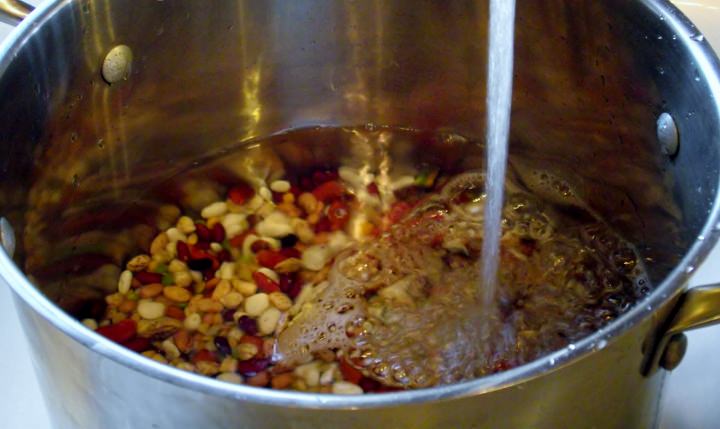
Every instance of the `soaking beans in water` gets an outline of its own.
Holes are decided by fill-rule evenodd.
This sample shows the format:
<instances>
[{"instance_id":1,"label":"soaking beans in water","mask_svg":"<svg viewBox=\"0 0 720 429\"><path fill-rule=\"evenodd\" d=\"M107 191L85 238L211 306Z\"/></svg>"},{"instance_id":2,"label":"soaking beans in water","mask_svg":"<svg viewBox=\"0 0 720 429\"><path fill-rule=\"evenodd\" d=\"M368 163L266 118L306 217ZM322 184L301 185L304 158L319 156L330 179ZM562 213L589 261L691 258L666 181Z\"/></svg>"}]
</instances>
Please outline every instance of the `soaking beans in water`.
<instances>
[{"instance_id":1,"label":"soaking beans in water","mask_svg":"<svg viewBox=\"0 0 720 429\"><path fill-rule=\"evenodd\" d=\"M480 265L483 227L484 177L482 171L462 167L462 162L430 162L409 157L401 160L387 148L418 145L429 138L451 143L458 135L434 135L379 127L372 130L345 129L356 140L348 156L300 168L283 161L301 154L267 155L284 150L271 141L257 143L271 160L262 169L246 171L225 189L225 195L198 210L184 209L171 226L159 231L145 253L129 257L115 293L106 296L107 307L101 320L84 321L99 333L151 359L228 382L280 389L346 394L427 387L476 378L527 363L591 334L624 312L648 291L635 285L648 283L636 251L577 198L571 185L545 172L533 173L547 198L530 192L527 188L508 180L503 213L500 269L494 303L481 305ZM288 132L281 140L292 140L295 132Z\"/></svg>"}]
</instances>

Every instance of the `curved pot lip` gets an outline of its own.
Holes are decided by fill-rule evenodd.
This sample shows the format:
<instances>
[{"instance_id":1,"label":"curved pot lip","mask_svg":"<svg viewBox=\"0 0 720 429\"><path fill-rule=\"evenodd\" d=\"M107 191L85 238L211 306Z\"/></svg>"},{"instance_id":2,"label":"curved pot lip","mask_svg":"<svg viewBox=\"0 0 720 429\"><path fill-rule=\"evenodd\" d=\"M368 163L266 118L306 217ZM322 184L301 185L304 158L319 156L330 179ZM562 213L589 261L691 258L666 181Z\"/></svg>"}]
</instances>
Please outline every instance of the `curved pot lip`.
<instances>
[{"instance_id":1,"label":"curved pot lip","mask_svg":"<svg viewBox=\"0 0 720 429\"><path fill-rule=\"evenodd\" d=\"M670 299L683 288L694 268L703 261L720 237L720 205L717 196L701 234L706 238L694 242L682 260L648 298L599 331L567 347L520 367L470 381L425 389L389 393L352 396L281 391L227 383L174 368L143 357L93 332L59 308L35 288L4 251L0 249L0 272L5 281L24 302L57 329L89 349L120 364L162 381L208 394L232 399L273 406L318 409L361 409L393 406L459 398L486 393L524 383L560 367L568 365L602 348L652 314L655 309ZM640 0L652 11L665 20L684 41L706 78L710 92L720 104L720 63L707 42L690 41L698 32L692 23L676 8L666 0ZM73 0L58 0L44 3L22 22L0 46L0 77L11 61L14 55L34 32L35 28L49 21L55 13ZM715 114L720 122L720 106L716 106Z\"/></svg>"}]
</instances>

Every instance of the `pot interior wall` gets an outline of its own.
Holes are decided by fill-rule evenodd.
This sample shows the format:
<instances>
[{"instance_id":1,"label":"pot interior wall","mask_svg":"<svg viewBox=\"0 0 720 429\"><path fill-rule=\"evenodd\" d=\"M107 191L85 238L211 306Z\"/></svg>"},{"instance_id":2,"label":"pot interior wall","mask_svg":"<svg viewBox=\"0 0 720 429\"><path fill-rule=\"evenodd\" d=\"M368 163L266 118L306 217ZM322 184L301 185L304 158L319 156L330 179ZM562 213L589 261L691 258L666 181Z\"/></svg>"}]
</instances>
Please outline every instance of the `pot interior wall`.
<instances>
[{"instance_id":1,"label":"pot interior wall","mask_svg":"<svg viewBox=\"0 0 720 429\"><path fill-rule=\"evenodd\" d=\"M112 289L125 257L145 246L156 228L161 204L191 205L179 194L166 189L187 189L189 181L231 180L242 160L235 156L188 174L194 162L247 141L286 129L314 125L386 124L424 130L451 130L467 137L465 164L480 167L484 129L487 1L424 1L421 7L410 1L363 2L326 0L206 2L192 0L63 1L2 64L0 111L0 213L10 219L20 238L16 260L49 297L78 316L93 315L103 294ZM706 96L709 83L690 58L691 41L676 36L647 2L550 0L518 3L511 151L519 161L510 170L520 181L531 168L547 169L573 183L578 193L648 257L651 279L657 283L675 266L703 225L715 197L718 174L718 115L716 101ZM116 44L127 44L135 55L129 80L110 86L102 80L100 70L105 53ZM672 161L661 154L655 135L655 120L663 110L674 114L681 134L680 153Z\"/></svg>"}]
</instances>

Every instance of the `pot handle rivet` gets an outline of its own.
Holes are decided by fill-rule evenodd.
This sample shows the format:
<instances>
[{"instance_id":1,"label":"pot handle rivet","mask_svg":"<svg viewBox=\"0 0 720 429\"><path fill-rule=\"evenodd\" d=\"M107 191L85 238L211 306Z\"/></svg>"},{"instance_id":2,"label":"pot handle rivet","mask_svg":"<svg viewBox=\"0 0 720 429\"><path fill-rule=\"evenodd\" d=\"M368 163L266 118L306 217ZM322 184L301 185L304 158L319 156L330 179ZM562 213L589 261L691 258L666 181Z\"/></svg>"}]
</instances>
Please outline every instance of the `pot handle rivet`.
<instances>
[{"instance_id":1,"label":"pot handle rivet","mask_svg":"<svg viewBox=\"0 0 720 429\"><path fill-rule=\"evenodd\" d=\"M126 45L117 45L110 50L103 61L102 68L102 78L109 84L114 84L128 79L131 71L131 66L133 57L132 50Z\"/></svg>"},{"instance_id":2,"label":"pot handle rivet","mask_svg":"<svg viewBox=\"0 0 720 429\"><path fill-rule=\"evenodd\" d=\"M679 148L679 136L677 126L672 116L668 113L664 112L657 118L657 137L662 149L663 153L669 157L673 157L677 155Z\"/></svg>"},{"instance_id":3,"label":"pot handle rivet","mask_svg":"<svg viewBox=\"0 0 720 429\"><path fill-rule=\"evenodd\" d=\"M682 333L672 335L667 344L660 360L659 365L666 370L671 371L679 365L687 349L687 337Z\"/></svg>"},{"instance_id":4,"label":"pot handle rivet","mask_svg":"<svg viewBox=\"0 0 720 429\"><path fill-rule=\"evenodd\" d=\"M5 250L7 254L11 257L13 256L15 249L15 236L12 228L9 222L4 217L0 217L0 243Z\"/></svg>"}]
</instances>

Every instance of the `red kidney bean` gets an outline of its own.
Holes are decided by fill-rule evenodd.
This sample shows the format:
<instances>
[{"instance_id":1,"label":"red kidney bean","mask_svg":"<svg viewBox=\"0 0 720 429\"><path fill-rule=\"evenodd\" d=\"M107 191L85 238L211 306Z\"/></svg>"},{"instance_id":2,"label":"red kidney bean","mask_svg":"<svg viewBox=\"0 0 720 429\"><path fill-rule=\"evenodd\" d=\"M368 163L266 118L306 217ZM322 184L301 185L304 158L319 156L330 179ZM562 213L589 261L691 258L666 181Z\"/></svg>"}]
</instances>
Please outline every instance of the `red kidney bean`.
<instances>
[{"instance_id":1,"label":"red kidney bean","mask_svg":"<svg viewBox=\"0 0 720 429\"><path fill-rule=\"evenodd\" d=\"M327 169L317 170L313 172L312 177L313 181L316 186L330 181L337 180L339 176L337 170Z\"/></svg>"},{"instance_id":2,"label":"red kidney bean","mask_svg":"<svg viewBox=\"0 0 720 429\"><path fill-rule=\"evenodd\" d=\"M212 269L212 268L202 272L203 276L203 279L206 281L211 280L213 277L214 279L216 269Z\"/></svg>"},{"instance_id":3,"label":"red kidney bean","mask_svg":"<svg viewBox=\"0 0 720 429\"><path fill-rule=\"evenodd\" d=\"M300 180L299 186L301 190L307 191L311 191L316 185L313 183L312 178L308 177L302 177Z\"/></svg>"},{"instance_id":4,"label":"red kidney bean","mask_svg":"<svg viewBox=\"0 0 720 429\"><path fill-rule=\"evenodd\" d=\"M234 314L236 310L230 309L225 309L221 314L224 322L225 321L226 322L233 321L234 317Z\"/></svg>"},{"instance_id":5,"label":"red kidney bean","mask_svg":"<svg viewBox=\"0 0 720 429\"><path fill-rule=\"evenodd\" d=\"M303 288L303 284L297 282L292 284L292 285L286 294L293 300L299 295Z\"/></svg>"},{"instance_id":6,"label":"red kidney bean","mask_svg":"<svg viewBox=\"0 0 720 429\"><path fill-rule=\"evenodd\" d=\"M279 284L280 289L283 293L287 294L291 287L293 283L293 280L291 276L287 274L282 274L280 275Z\"/></svg>"},{"instance_id":7,"label":"red kidney bean","mask_svg":"<svg viewBox=\"0 0 720 429\"><path fill-rule=\"evenodd\" d=\"M343 228L348 221L350 217L350 211L348 205L340 201L334 201L328 209L327 216L334 229L339 229Z\"/></svg>"},{"instance_id":8,"label":"red kidney bean","mask_svg":"<svg viewBox=\"0 0 720 429\"><path fill-rule=\"evenodd\" d=\"M198 250L206 251L210 249L210 245L208 241L198 241L193 247Z\"/></svg>"},{"instance_id":9,"label":"red kidney bean","mask_svg":"<svg viewBox=\"0 0 720 429\"><path fill-rule=\"evenodd\" d=\"M339 363L339 369L343 377L343 379L354 384L358 384L364 377L362 373L357 369L348 363L345 359L341 359Z\"/></svg>"},{"instance_id":10,"label":"red kidney bean","mask_svg":"<svg viewBox=\"0 0 720 429\"><path fill-rule=\"evenodd\" d=\"M229 242L230 246L236 248L240 248L243 244L248 235L252 233L252 230L248 230L230 239Z\"/></svg>"},{"instance_id":11,"label":"red kidney bean","mask_svg":"<svg viewBox=\"0 0 720 429\"><path fill-rule=\"evenodd\" d=\"M198 223L194 226L196 227L196 232L199 241L203 241L205 242L210 241L211 235L209 228L204 224Z\"/></svg>"},{"instance_id":12,"label":"red kidney bean","mask_svg":"<svg viewBox=\"0 0 720 429\"><path fill-rule=\"evenodd\" d=\"M345 190L344 186L340 183L336 181L330 181L322 184L313 190L313 195L320 201L326 202L340 198L344 194Z\"/></svg>"},{"instance_id":13,"label":"red kidney bean","mask_svg":"<svg viewBox=\"0 0 720 429\"><path fill-rule=\"evenodd\" d=\"M183 262L187 262L190 258L190 251L188 246L186 242L181 241L177 241L176 244L177 256L179 260Z\"/></svg>"},{"instance_id":14,"label":"red kidney bean","mask_svg":"<svg viewBox=\"0 0 720 429\"><path fill-rule=\"evenodd\" d=\"M255 240L250 247L251 251L256 254L263 250L270 249L272 249L271 248L270 244L263 240Z\"/></svg>"},{"instance_id":15,"label":"red kidney bean","mask_svg":"<svg viewBox=\"0 0 720 429\"><path fill-rule=\"evenodd\" d=\"M368 184L366 188L368 193L372 195L378 195L379 193L379 189L376 183L375 182L371 182L373 183Z\"/></svg>"},{"instance_id":16,"label":"red kidney bean","mask_svg":"<svg viewBox=\"0 0 720 429\"><path fill-rule=\"evenodd\" d=\"M253 279L255 282L259 290L266 293L279 292L280 290L279 284L264 274L257 271L252 274Z\"/></svg>"},{"instance_id":17,"label":"red kidney bean","mask_svg":"<svg viewBox=\"0 0 720 429\"><path fill-rule=\"evenodd\" d=\"M141 337L137 337L132 339L131 339L122 343L123 346L128 348L136 352L141 353L150 349L151 345L150 339Z\"/></svg>"},{"instance_id":18,"label":"red kidney bean","mask_svg":"<svg viewBox=\"0 0 720 429\"><path fill-rule=\"evenodd\" d=\"M291 184L291 187L289 192L293 194L295 197L296 199L302 193L301 188L294 184Z\"/></svg>"},{"instance_id":19,"label":"red kidney bean","mask_svg":"<svg viewBox=\"0 0 720 429\"><path fill-rule=\"evenodd\" d=\"M326 217L322 217L316 224L314 228L315 233L317 233L328 232L332 230L332 224L328 218Z\"/></svg>"},{"instance_id":20,"label":"red kidney bean","mask_svg":"<svg viewBox=\"0 0 720 429\"><path fill-rule=\"evenodd\" d=\"M167 316L171 318L179 320L183 320L185 319L185 315L184 311L180 307L172 305L166 308L166 316Z\"/></svg>"},{"instance_id":21,"label":"red kidney bean","mask_svg":"<svg viewBox=\"0 0 720 429\"><path fill-rule=\"evenodd\" d=\"M391 223L395 223L399 221L408 213L409 213L412 207L408 202L400 201L393 204L388 214L388 219Z\"/></svg>"},{"instance_id":22,"label":"red kidney bean","mask_svg":"<svg viewBox=\"0 0 720 429\"><path fill-rule=\"evenodd\" d=\"M214 339L214 344L216 347L218 352L220 353L221 357L231 355L232 351L231 347L226 337L222 336L216 336Z\"/></svg>"},{"instance_id":23,"label":"red kidney bean","mask_svg":"<svg viewBox=\"0 0 720 429\"><path fill-rule=\"evenodd\" d=\"M273 201L275 204L279 204L282 203L284 193L272 191L272 195Z\"/></svg>"},{"instance_id":24,"label":"red kidney bean","mask_svg":"<svg viewBox=\"0 0 720 429\"><path fill-rule=\"evenodd\" d=\"M380 388L381 384L375 380L372 379L367 377L363 377L359 382L358 385L362 388L364 392L374 392L378 390Z\"/></svg>"},{"instance_id":25,"label":"red kidney bean","mask_svg":"<svg viewBox=\"0 0 720 429\"><path fill-rule=\"evenodd\" d=\"M155 283L162 283L162 274L145 271L142 271L134 273L134 278L138 280L143 285Z\"/></svg>"},{"instance_id":26,"label":"red kidney bean","mask_svg":"<svg viewBox=\"0 0 720 429\"><path fill-rule=\"evenodd\" d=\"M244 315L239 318L237 323L239 328L245 333L251 336L257 335L258 332L257 321L246 315Z\"/></svg>"},{"instance_id":27,"label":"red kidney bean","mask_svg":"<svg viewBox=\"0 0 720 429\"><path fill-rule=\"evenodd\" d=\"M238 361L237 372L245 376L250 376L262 371L268 367L270 363L270 360L266 358L253 358L243 361Z\"/></svg>"},{"instance_id":28,"label":"red kidney bean","mask_svg":"<svg viewBox=\"0 0 720 429\"><path fill-rule=\"evenodd\" d=\"M96 330L97 333L115 342L122 343L129 340L135 336L137 331L137 325L135 321L131 319L127 319L111 325L100 327Z\"/></svg>"},{"instance_id":29,"label":"red kidney bean","mask_svg":"<svg viewBox=\"0 0 720 429\"><path fill-rule=\"evenodd\" d=\"M232 257L229 251L225 249L220 250L222 251L217 252L216 257L217 255L217 260L220 262L224 262L231 261Z\"/></svg>"},{"instance_id":30,"label":"red kidney bean","mask_svg":"<svg viewBox=\"0 0 720 429\"><path fill-rule=\"evenodd\" d=\"M257 262L262 266L269 268L273 268L279 263L288 258L280 252L276 251L268 250L260 250L256 255Z\"/></svg>"},{"instance_id":31,"label":"red kidney bean","mask_svg":"<svg viewBox=\"0 0 720 429\"><path fill-rule=\"evenodd\" d=\"M241 205L245 203L251 199L255 194L255 192L253 188L247 184L243 183L232 187L228 191L228 197L234 204Z\"/></svg>"},{"instance_id":32,"label":"red kidney bean","mask_svg":"<svg viewBox=\"0 0 720 429\"><path fill-rule=\"evenodd\" d=\"M214 354L208 350L206 349L202 349L197 352L192 356L191 360L194 364L195 363L202 361L216 362L216 358Z\"/></svg>"},{"instance_id":33,"label":"red kidney bean","mask_svg":"<svg viewBox=\"0 0 720 429\"><path fill-rule=\"evenodd\" d=\"M287 258L301 258L301 252L297 249L293 247L287 247L289 248L284 248L279 251L281 254Z\"/></svg>"},{"instance_id":34,"label":"red kidney bean","mask_svg":"<svg viewBox=\"0 0 720 429\"><path fill-rule=\"evenodd\" d=\"M215 223L211 231L211 237L212 241L219 243L223 242L226 236L226 233L224 228L222 224L218 223Z\"/></svg>"}]
</instances>

